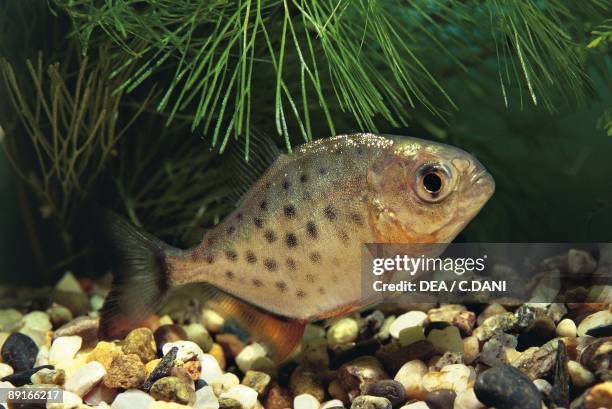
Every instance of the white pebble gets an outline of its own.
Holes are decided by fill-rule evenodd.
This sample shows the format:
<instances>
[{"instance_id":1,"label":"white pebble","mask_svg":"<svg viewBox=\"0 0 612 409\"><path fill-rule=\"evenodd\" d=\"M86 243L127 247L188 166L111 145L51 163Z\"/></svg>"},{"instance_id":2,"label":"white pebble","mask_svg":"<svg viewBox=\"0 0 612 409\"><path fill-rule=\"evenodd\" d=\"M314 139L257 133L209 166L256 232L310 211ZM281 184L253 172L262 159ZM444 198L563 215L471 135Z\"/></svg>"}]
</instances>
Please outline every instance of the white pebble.
<instances>
[{"instance_id":1,"label":"white pebble","mask_svg":"<svg viewBox=\"0 0 612 409\"><path fill-rule=\"evenodd\" d=\"M595 378L594 374L578 362L569 360L567 364L569 374L573 385L579 388L587 387L595 382Z\"/></svg>"},{"instance_id":2,"label":"white pebble","mask_svg":"<svg viewBox=\"0 0 612 409\"><path fill-rule=\"evenodd\" d=\"M202 322L206 329L211 332L215 333L221 331L222 328L225 322L225 319L215 311L210 309L204 309L202 312Z\"/></svg>"},{"instance_id":3,"label":"white pebble","mask_svg":"<svg viewBox=\"0 0 612 409\"><path fill-rule=\"evenodd\" d=\"M62 278L56 283L55 289L59 291L72 292L83 293L83 290L77 279L75 277L71 272L66 272Z\"/></svg>"},{"instance_id":4,"label":"white pebble","mask_svg":"<svg viewBox=\"0 0 612 409\"><path fill-rule=\"evenodd\" d=\"M244 385L235 385L228 391L222 394L220 398L232 398L240 402L243 409L251 409L256 405L258 395L256 391Z\"/></svg>"},{"instance_id":5,"label":"white pebble","mask_svg":"<svg viewBox=\"0 0 612 409\"><path fill-rule=\"evenodd\" d=\"M96 409L110 409L110 406L105 402L103 401L98 404L94 406L92 406Z\"/></svg>"},{"instance_id":6,"label":"white pebble","mask_svg":"<svg viewBox=\"0 0 612 409\"><path fill-rule=\"evenodd\" d=\"M75 356L80 349L82 344L82 337L74 335L76 336L70 336L58 337L51 346L49 353L49 363L53 365L65 365L74 359Z\"/></svg>"},{"instance_id":7,"label":"white pebble","mask_svg":"<svg viewBox=\"0 0 612 409\"><path fill-rule=\"evenodd\" d=\"M205 386L196 391L196 400L193 406L194 409L219 409L219 404L218 400L215 395L211 386Z\"/></svg>"},{"instance_id":8,"label":"white pebble","mask_svg":"<svg viewBox=\"0 0 612 409\"><path fill-rule=\"evenodd\" d=\"M331 409L344 408L344 405L342 401L338 399L335 399L322 403L319 409Z\"/></svg>"},{"instance_id":9,"label":"white pebble","mask_svg":"<svg viewBox=\"0 0 612 409\"><path fill-rule=\"evenodd\" d=\"M487 407L478 400L476 396L473 387L459 393L454 400L453 409L484 409Z\"/></svg>"},{"instance_id":10,"label":"white pebble","mask_svg":"<svg viewBox=\"0 0 612 409\"><path fill-rule=\"evenodd\" d=\"M427 318L427 313L420 311L411 311L397 317L390 326L389 331L393 338L398 339L400 333L402 329L412 327L423 326Z\"/></svg>"},{"instance_id":11,"label":"white pebble","mask_svg":"<svg viewBox=\"0 0 612 409\"><path fill-rule=\"evenodd\" d=\"M101 381L106 374L106 370L102 364L96 361L91 361L82 367L74 373L66 380L65 387L66 390L73 392L82 397Z\"/></svg>"},{"instance_id":12,"label":"white pebble","mask_svg":"<svg viewBox=\"0 0 612 409\"><path fill-rule=\"evenodd\" d=\"M295 397L293 407L295 409L318 409L320 406L320 402L313 396L309 394L302 394Z\"/></svg>"},{"instance_id":13,"label":"white pebble","mask_svg":"<svg viewBox=\"0 0 612 409\"><path fill-rule=\"evenodd\" d=\"M42 345L39 349L36 359L35 366L49 365L49 359L50 347L46 345Z\"/></svg>"},{"instance_id":14,"label":"white pebble","mask_svg":"<svg viewBox=\"0 0 612 409\"><path fill-rule=\"evenodd\" d=\"M419 360L413 360L404 364L399 370L395 376L394 380L400 382L404 387L408 399L416 399L423 398L427 392L424 388L422 383L423 377L429 371L425 363Z\"/></svg>"},{"instance_id":15,"label":"white pebble","mask_svg":"<svg viewBox=\"0 0 612 409\"><path fill-rule=\"evenodd\" d=\"M77 407L82 404L82 398L77 395L69 391L63 391L62 396L62 403L47 403L47 409L60 409L73 408Z\"/></svg>"},{"instance_id":16,"label":"white pebble","mask_svg":"<svg viewBox=\"0 0 612 409\"><path fill-rule=\"evenodd\" d=\"M533 380L533 382L536 387L543 395L547 395L552 390L552 386L547 380L543 379L537 379Z\"/></svg>"},{"instance_id":17,"label":"white pebble","mask_svg":"<svg viewBox=\"0 0 612 409\"><path fill-rule=\"evenodd\" d=\"M103 382L101 382L93 388L83 399L86 404L93 406L112 403L118 393L118 389L110 388L106 387Z\"/></svg>"},{"instance_id":18,"label":"white pebble","mask_svg":"<svg viewBox=\"0 0 612 409\"><path fill-rule=\"evenodd\" d=\"M235 358L237 364L241 371L245 373L249 370L255 361L260 358L266 356L266 352L265 348L261 345L257 343L252 343L244 348Z\"/></svg>"},{"instance_id":19,"label":"white pebble","mask_svg":"<svg viewBox=\"0 0 612 409\"><path fill-rule=\"evenodd\" d=\"M597 327L603 325L612 324L612 312L607 310L602 310L604 311L599 311L592 314L583 319L578 326L577 331L577 336L584 336L589 329Z\"/></svg>"},{"instance_id":20,"label":"white pebble","mask_svg":"<svg viewBox=\"0 0 612 409\"><path fill-rule=\"evenodd\" d=\"M439 372L431 372L423 376L423 386L428 391L433 391L443 389L451 389L458 393L466 390L469 383L474 380L475 376L474 369L462 364L452 364L444 366Z\"/></svg>"},{"instance_id":21,"label":"white pebble","mask_svg":"<svg viewBox=\"0 0 612 409\"><path fill-rule=\"evenodd\" d=\"M5 388L10 389L14 388L14 385L7 381L0 381L0 389Z\"/></svg>"},{"instance_id":22,"label":"white pebble","mask_svg":"<svg viewBox=\"0 0 612 409\"><path fill-rule=\"evenodd\" d=\"M218 362L213 355L209 354L203 354L200 358L201 367L201 371L200 378L210 384L217 378L223 374L223 372Z\"/></svg>"},{"instance_id":23,"label":"white pebble","mask_svg":"<svg viewBox=\"0 0 612 409\"><path fill-rule=\"evenodd\" d=\"M25 315L22 319L22 323L24 328L29 328L37 331L44 332L50 331L52 328L52 324L50 320L49 315L44 312L40 311L34 311Z\"/></svg>"},{"instance_id":24,"label":"white pebble","mask_svg":"<svg viewBox=\"0 0 612 409\"><path fill-rule=\"evenodd\" d=\"M117 395L111 405L111 409L125 409L146 408L155 401L151 396L144 392L136 389L131 389Z\"/></svg>"},{"instance_id":25,"label":"white pebble","mask_svg":"<svg viewBox=\"0 0 612 409\"><path fill-rule=\"evenodd\" d=\"M400 409L429 409L429 407L426 403L422 401L418 401L418 402L411 403L407 405L401 407Z\"/></svg>"},{"instance_id":26,"label":"white pebble","mask_svg":"<svg viewBox=\"0 0 612 409\"><path fill-rule=\"evenodd\" d=\"M566 318L559 322L556 328L556 332L558 336L563 337L575 337L577 329L575 324L573 320Z\"/></svg>"},{"instance_id":27,"label":"white pebble","mask_svg":"<svg viewBox=\"0 0 612 409\"><path fill-rule=\"evenodd\" d=\"M240 380L234 373L229 372L216 377L210 384L216 396L220 396L224 393L228 391L234 386L240 384Z\"/></svg>"},{"instance_id":28,"label":"white pebble","mask_svg":"<svg viewBox=\"0 0 612 409\"><path fill-rule=\"evenodd\" d=\"M4 363L0 363L0 379L6 376L11 375L15 372L14 371L13 368L9 365Z\"/></svg>"},{"instance_id":29,"label":"white pebble","mask_svg":"<svg viewBox=\"0 0 612 409\"><path fill-rule=\"evenodd\" d=\"M189 341L179 340L181 341L170 342L163 345L162 348L163 355L166 355L173 347L177 347L178 349L177 355L176 359L180 360L184 362L195 359L202 360L204 353L200 347L196 343Z\"/></svg>"}]
</instances>

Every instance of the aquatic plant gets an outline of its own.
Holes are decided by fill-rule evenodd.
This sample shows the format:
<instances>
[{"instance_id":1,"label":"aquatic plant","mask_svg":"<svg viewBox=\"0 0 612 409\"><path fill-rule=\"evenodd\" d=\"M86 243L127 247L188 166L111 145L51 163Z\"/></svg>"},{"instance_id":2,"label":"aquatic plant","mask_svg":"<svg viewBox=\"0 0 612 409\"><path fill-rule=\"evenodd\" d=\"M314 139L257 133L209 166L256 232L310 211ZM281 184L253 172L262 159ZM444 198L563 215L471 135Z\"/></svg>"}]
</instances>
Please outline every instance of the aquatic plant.
<instances>
[{"instance_id":1,"label":"aquatic plant","mask_svg":"<svg viewBox=\"0 0 612 409\"><path fill-rule=\"evenodd\" d=\"M247 159L254 155L254 130L260 131L288 150L305 140L357 130L400 133L437 138L471 149L494 169L515 160L504 156L527 150L516 133L558 141L563 126L549 126L584 101L597 105L599 121L587 118L583 128L595 135L596 126L612 134L606 85L609 77L610 5L602 0L576 2L561 0L414 1L282 0L199 1L187 0L58 0L25 2L10 0L0 3L0 118L2 145L20 178L15 181L22 214L38 267L56 272L86 253L87 242L75 239L78 212L86 202L97 202L114 209L151 232L175 242L185 242L219 220L231 207L225 176L229 174L227 156L217 154L237 145ZM500 186L515 186L500 167ZM522 207L513 216L528 214ZM595 199L612 200L603 193ZM529 133L522 125L529 120Z\"/></svg>"}]
</instances>

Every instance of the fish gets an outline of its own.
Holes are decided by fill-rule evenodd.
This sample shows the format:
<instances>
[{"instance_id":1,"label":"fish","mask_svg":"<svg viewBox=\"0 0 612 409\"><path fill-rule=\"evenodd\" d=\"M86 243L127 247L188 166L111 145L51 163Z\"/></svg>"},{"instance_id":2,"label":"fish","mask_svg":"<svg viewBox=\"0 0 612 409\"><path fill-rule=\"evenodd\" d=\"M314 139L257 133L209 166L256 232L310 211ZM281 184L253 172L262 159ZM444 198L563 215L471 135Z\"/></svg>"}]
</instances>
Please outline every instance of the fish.
<instances>
[{"instance_id":1,"label":"fish","mask_svg":"<svg viewBox=\"0 0 612 409\"><path fill-rule=\"evenodd\" d=\"M361 297L361 250L365 243L450 243L476 215L494 193L495 180L479 161L469 153L452 146L417 138L360 133L319 139L299 146L290 154L280 154L244 195L234 210L222 221L204 234L200 243L188 250L172 247L120 218L106 221L120 261L113 287L101 311L100 336L103 340L118 337L145 316L155 310L169 289L192 283L203 283L202 295L214 309L235 319L266 347L275 360L281 361L287 358L299 343L307 323L346 314L374 304L381 300Z\"/></svg>"}]
</instances>

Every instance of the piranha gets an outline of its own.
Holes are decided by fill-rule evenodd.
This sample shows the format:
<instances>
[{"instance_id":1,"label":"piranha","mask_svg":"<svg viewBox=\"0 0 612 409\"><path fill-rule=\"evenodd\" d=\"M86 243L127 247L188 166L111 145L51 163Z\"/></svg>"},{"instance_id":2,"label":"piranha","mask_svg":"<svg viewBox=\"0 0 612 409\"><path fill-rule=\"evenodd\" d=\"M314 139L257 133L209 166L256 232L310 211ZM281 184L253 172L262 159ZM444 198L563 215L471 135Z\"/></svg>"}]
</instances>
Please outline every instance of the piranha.
<instances>
[{"instance_id":1,"label":"piranha","mask_svg":"<svg viewBox=\"0 0 612 409\"><path fill-rule=\"evenodd\" d=\"M477 159L459 148L416 138L383 136L371 134L353 134L317 140L303 145L290 154L281 154L245 194L232 213L204 235L200 244L185 250L172 247L120 219L108 220L108 226L122 261L112 290L102 310L100 336L104 339L118 337L128 327L154 311L170 288L194 282L205 283L203 295L212 307L233 318L266 346L275 359L284 360L300 341L307 323L351 312L371 305L381 300L361 297L361 253L364 243L450 243L485 204L494 192L494 180Z\"/></svg>"}]
</instances>

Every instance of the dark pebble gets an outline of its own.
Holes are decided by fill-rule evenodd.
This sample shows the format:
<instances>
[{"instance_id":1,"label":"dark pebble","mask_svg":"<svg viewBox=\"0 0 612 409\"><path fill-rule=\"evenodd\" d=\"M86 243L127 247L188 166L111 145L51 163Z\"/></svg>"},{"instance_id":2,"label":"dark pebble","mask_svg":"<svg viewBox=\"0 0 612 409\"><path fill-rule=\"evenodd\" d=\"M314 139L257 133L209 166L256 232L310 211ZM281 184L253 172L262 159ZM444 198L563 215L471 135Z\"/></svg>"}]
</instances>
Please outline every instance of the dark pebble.
<instances>
[{"instance_id":1,"label":"dark pebble","mask_svg":"<svg viewBox=\"0 0 612 409\"><path fill-rule=\"evenodd\" d=\"M208 386L208 384L205 380L201 379L198 379L195 383L195 389L196 391L206 386Z\"/></svg>"},{"instance_id":2,"label":"dark pebble","mask_svg":"<svg viewBox=\"0 0 612 409\"><path fill-rule=\"evenodd\" d=\"M586 335L600 338L612 336L612 323L608 324L599 326L589 329L586 333Z\"/></svg>"},{"instance_id":3,"label":"dark pebble","mask_svg":"<svg viewBox=\"0 0 612 409\"><path fill-rule=\"evenodd\" d=\"M30 381L31 376L37 372L42 369L54 369L54 365L44 365L23 371L17 372L13 374L7 376L1 379L1 381L7 381L16 386L22 386L27 384L31 384L31 379Z\"/></svg>"},{"instance_id":4,"label":"dark pebble","mask_svg":"<svg viewBox=\"0 0 612 409\"><path fill-rule=\"evenodd\" d=\"M178 352L178 347L174 347L165 355L164 355L160 361L150 374L148 378L142 386L143 390L148 392L155 381L167 376L170 376L171 371Z\"/></svg>"},{"instance_id":5,"label":"dark pebble","mask_svg":"<svg viewBox=\"0 0 612 409\"><path fill-rule=\"evenodd\" d=\"M478 400L487 406L499 409L541 409L542 399L539 391L530 379L519 370L508 365L499 365L483 372L476 382L474 388L475 393Z\"/></svg>"},{"instance_id":6,"label":"dark pebble","mask_svg":"<svg viewBox=\"0 0 612 409\"><path fill-rule=\"evenodd\" d=\"M454 401L456 397L456 393L452 390L444 389L433 391L427 394L424 400L430 409L453 409Z\"/></svg>"},{"instance_id":7,"label":"dark pebble","mask_svg":"<svg viewBox=\"0 0 612 409\"><path fill-rule=\"evenodd\" d=\"M31 369L34 365L39 350L36 344L29 336L19 333L12 333L6 340L2 347L1 354L3 362L10 365L16 373Z\"/></svg>"},{"instance_id":8,"label":"dark pebble","mask_svg":"<svg viewBox=\"0 0 612 409\"><path fill-rule=\"evenodd\" d=\"M381 328L385 318L384 314L380 310L375 310L370 314L365 317L362 325L359 331L359 339L366 340L372 338Z\"/></svg>"},{"instance_id":9,"label":"dark pebble","mask_svg":"<svg viewBox=\"0 0 612 409\"><path fill-rule=\"evenodd\" d=\"M248 342L250 337L249 333L239 326L239 324L233 319L227 319L224 324L221 332L231 333L237 336L243 342Z\"/></svg>"},{"instance_id":10,"label":"dark pebble","mask_svg":"<svg viewBox=\"0 0 612 409\"><path fill-rule=\"evenodd\" d=\"M559 339L557 346L556 360L553 369L553 381L552 388L549 394L549 400L546 405L553 408L558 407L569 408L569 386L570 380L567 366L568 360L567 350L565 344Z\"/></svg>"},{"instance_id":11,"label":"dark pebble","mask_svg":"<svg viewBox=\"0 0 612 409\"><path fill-rule=\"evenodd\" d=\"M406 401L405 390L403 386L400 382L393 380L382 380L371 384L366 388L365 395L377 396L387 398L391 403L394 408L400 407Z\"/></svg>"}]
</instances>

